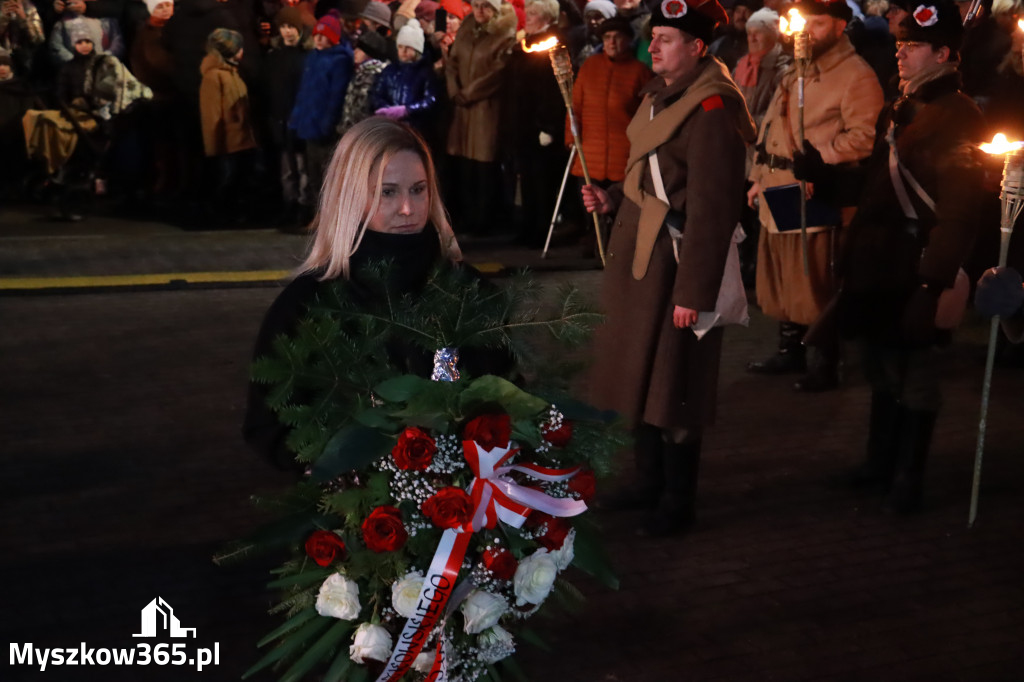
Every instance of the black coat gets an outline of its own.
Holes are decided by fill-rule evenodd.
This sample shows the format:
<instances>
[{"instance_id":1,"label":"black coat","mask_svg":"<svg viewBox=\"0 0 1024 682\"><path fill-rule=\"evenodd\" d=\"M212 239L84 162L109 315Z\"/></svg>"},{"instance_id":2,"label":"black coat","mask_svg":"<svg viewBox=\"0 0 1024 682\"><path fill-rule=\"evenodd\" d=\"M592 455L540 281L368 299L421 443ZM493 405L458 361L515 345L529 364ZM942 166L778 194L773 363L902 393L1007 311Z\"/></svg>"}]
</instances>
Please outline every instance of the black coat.
<instances>
[{"instance_id":1,"label":"black coat","mask_svg":"<svg viewBox=\"0 0 1024 682\"><path fill-rule=\"evenodd\" d=\"M287 124L294 106L302 77L307 51L301 44L290 47L282 45L271 50L265 57L263 71L268 102L268 111L275 142L280 145L287 130Z\"/></svg>"},{"instance_id":2,"label":"black coat","mask_svg":"<svg viewBox=\"0 0 1024 682\"><path fill-rule=\"evenodd\" d=\"M414 294L420 291L434 268L443 262L436 231L430 225L419 235L391 235L367 231L358 249L350 261L351 272L346 293L357 307L372 307L380 303L380 292L373 279L366 276L367 266L386 260L394 262L386 277L390 293ZM267 311L257 337L253 357L258 358L270 354L273 342L278 336L293 334L309 308L334 280L321 281L317 273L307 273L299 276L289 283ZM282 469L297 468L294 454L284 445L290 431L266 405L267 389L265 385L250 383L247 409L243 426L243 437L250 447ZM389 363L397 372L429 377L433 368L433 354L395 337L386 346ZM507 374L514 364L506 353L467 348L460 350L460 368L472 376L488 374ZM469 266L459 265L472 279L480 279L480 274Z\"/></svg>"},{"instance_id":3,"label":"black coat","mask_svg":"<svg viewBox=\"0 0 1024 682\"><path fill-rule=\"evenodd\" d=\"M925 83L914 95L901 98L880 113L875 149L868 163L867 180L856 215L848 231L840 263L843 291L840 300L840 326L846 336L863 336L888 344L900 345L900 322L911 297L923 284L936 291L953 285L957 272L971 250L978 228L978 217L991 197L984 187L984 170L977 145L984 140L985 126L981 112L971 100L959 90L959 75L955 73ZM885 136L892 120L899 159L937 205L933 213L908 185L907 190L919 218L915 221L905 217L889 173L889 149Z\"/></svg>"},{"instance_id":4,"label":"black coat","mask_svg":"<svg viewBox=\"0 0 1024 682\"><path fill-rule=\"evenodd\" d=\"M520 43L514 47L508 62L505 94L506 100L502 110L507 135L505 140L513 154L537 147L540 132L545 132L553 138L552 145L563 149L566 109L550 60L546 54L525 53ZM561 32L549 31L527 39L530 44L540 42L553 35L564 43L565 39Z\"/></svg>"}]
</instances>

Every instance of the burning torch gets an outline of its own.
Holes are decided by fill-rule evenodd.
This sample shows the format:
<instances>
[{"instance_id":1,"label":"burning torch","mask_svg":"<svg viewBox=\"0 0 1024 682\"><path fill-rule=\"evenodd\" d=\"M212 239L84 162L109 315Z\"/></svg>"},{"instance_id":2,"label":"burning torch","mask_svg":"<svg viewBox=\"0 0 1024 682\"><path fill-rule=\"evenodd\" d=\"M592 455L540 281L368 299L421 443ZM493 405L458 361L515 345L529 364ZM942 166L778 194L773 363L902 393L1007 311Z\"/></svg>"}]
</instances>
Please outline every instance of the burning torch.
<instances>
[{"instance_id":1,"label":"burning torch","mask_svg":"<svg viewBox=\"0 0 1024 682\"><path fill-rule=\"evenodd\" d=\"M1004 134L997 134L991 143L980 145L983 152L1004 157L1004 164L1001 186L1001 229L1000 249L998 265L1002 268L1006 266L1009 245L1014 226L1024 207L1024 141L1009 142ZM982 396L969 517L969 527L973 526L976 518L989 397L999 323L999 316L994 316L991 321L988 347L982 392Z\"/></svg>"},{"instance_id":2,"label":"burning torch","mask_svg":"<svg viewBox=\"0 0 1024 682\"><path fill-rule=\"evenodd\" d=\"M564 101L569 119L570 129L573 136L575 150L579 156L585 183L589 185L591 181L587 164L582 149L577 122L574 114L572 100L573 77L570 59L566 47L560 43L556 37L553 36L532 46L527 46L525 40L521 41L524 52L529 53L547 52L550 59L553 71ZM605 266L605 256L600 226L600 219L596 211L591 213L593 219L599 255L602 265Z\"/></svg>"},{"instance_id":3,"label":"burning torch","mask_svg":"<svg viewBox=\"0 0 1024 682\"><path fill-rule=\"evenodd\" d=\"M788 10L789 20L784 16L780 17L780 31L785 35L794 37L794 53L797 69L798 101L798 115L797 119L798 129L797 137L799 152L804 153L803 141L805 136L804 114L805 108L805 81L806 71L810 61L810 55L809 36L805 30L806 22L795 7ZM807 184L805 180L799 180L800 194L800 223L803 266L805 275L809 277L808 244L806 204Z\"/></svg>"}]
</instances>

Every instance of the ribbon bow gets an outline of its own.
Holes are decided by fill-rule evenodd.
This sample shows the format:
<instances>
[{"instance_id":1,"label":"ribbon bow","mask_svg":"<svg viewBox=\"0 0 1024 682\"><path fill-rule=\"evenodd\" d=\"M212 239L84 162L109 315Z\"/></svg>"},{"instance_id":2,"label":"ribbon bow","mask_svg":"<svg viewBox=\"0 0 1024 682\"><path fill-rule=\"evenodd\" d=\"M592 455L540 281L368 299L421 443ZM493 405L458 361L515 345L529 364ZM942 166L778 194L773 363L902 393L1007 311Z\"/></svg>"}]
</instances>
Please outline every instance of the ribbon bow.
<instances>
[{"instance_id":1,"label":"ribbon bow","mask_svg":"<svg viewBox=\"0 0 1024 682\"><path fill-rule=\"evenodd\" d=\"M474 516L467 530L472 531L494 527L498 519L515 528L520 528L532 510L541 511L553 516L566 517L577 515L588 509L583 501L566 498L554 498L540 491L519 485L506 475L513 471L518 471L538 480L557 482L567 480L576 475L581 468L553 469L527 463L513 466L500 466L519 452L518 448L500 447L485 451L476 441L463 441L464 457L476 477L469 488L474 504Z\"/></svg>"},{"instance_id":2,"label":"ribbon bow","mask_svg":"<svg viewBox=\"0 0 1024 682\"><path fill-rule=\"evenodd\" d=\"M395 682L406 673L424 646L431 631L443 612L453 590L473 533L484 528L493 528L499 520L516 528L521 528L531 511L538 510L557 517L575 516L588 509L584 501L567 498L554 498L543 492L519 485L507 475L515 470L535 479L550 482L566 481L576 475L581 467L554 469L528 463L504 466L519 450L511 445L485 450L476 441L463 441L464 456L475 476L470 488L475 510L471 521L460 528L445 530L425 577L416 612L406 623L385 669L376 682ZM443 682L447 679L445 659L440 641L428 679Z\"/></svg>"}]
</instances>

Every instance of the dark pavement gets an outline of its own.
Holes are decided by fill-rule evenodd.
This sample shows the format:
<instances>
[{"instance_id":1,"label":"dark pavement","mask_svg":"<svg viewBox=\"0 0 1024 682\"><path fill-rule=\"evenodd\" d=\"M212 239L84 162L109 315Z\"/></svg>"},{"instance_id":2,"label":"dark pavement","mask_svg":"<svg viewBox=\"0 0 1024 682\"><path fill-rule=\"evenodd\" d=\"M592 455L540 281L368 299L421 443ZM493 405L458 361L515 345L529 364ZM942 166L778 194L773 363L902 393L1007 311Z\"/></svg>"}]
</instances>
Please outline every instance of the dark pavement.
<instances>
[{"instance_id":1,"label":"dark pavement","mask_svg":"<svg viewBox=\"0 0 1024 682\"><path fill-rule=\"evenodd\" d=\"M886 516L875 498L830 489L829 477L858 461L863 449L869 395L850 348L843 389L820 395L793 394L789 380L747 375L742 365L772 348L775 325L754 312L752 325L727 330L722 368L719 425L706 437L697 529L683 538L652 540L634 536L635 514L598 512L622 585L611 592L582 575L572 577L589 599L581 612L531 620L552 647L547 653L521 643L519 659L530 680L535 682L700 680L1018 682L1024 676L1024 370L997 366L992 396L979 519L973 530L966 527L987 326L971 318L951 351L948 388L928 470L925 512L905 519ZM279 489L290 481L246 450L239 437L250 348L261 316L277 289L206 282L203 288L93 291L87 280L74 280L88 292L39 295L7 286L13 279L201 272L280 271L295 267L304 239L268 231L186 232L168 226L105 222L55 228L38 222L27 212L0 214L0 463L0 580L6 641L67 648L134 646L140 610L158 595L171 604L183 627L197 627L197 646L219 645L221 664L199 673L178 667L59 667L40 672L4 661L0 680L234 680L259 657L254 643L281 621L270 614L265 561L218 568L209 560L214 551L267 518L249 499ZM553 262L505 245L467 244L470 261L515 267L529 263L570 268L539 273L544 285L570 280L593 292L601 277L568 246Z\"/></svg>"}]
</instances>

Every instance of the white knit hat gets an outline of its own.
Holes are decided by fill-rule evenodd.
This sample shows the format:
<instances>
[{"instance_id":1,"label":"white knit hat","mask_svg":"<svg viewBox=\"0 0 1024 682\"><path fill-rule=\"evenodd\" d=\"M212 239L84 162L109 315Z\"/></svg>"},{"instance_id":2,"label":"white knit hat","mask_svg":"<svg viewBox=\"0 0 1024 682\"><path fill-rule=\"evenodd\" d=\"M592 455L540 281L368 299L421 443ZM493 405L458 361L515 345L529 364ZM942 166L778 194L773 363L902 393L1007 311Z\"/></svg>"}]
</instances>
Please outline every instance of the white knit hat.
<instances>
[{"instance_id":1,"label":"white knit hat","mask_svg":"<svg viewBox=\"0 0 1024 682\"><path fill-rule=\"evenodd\" d=\"M171 1L173 4L173 0L144 0L150 15L152 15L156 7L161 3Z\"/></svg>"},{"instance_id":2,"label":"white knit hat","mask_svg":"<svg viewBox=\"0 0 1024 682\"><path fill-rule=\"evenodd\" d=\"M769 8L762 8L751 14L746 23L746 30L752 29L764 31L777 34L779 33L779 15L774 11Z\"/></svg>"},{"instance_id":3,"label":"white knit hat","mask_svg":"<svg viewBox=\"0 0 1024 682\"><path fill-rule=\"evenodd\" d=\"M487 0L492 6L496 11L500 11L501 7L503 3L503 0Z\"/></svg>"},{"instance_id":4,"label":"white knit hat","mask_svg":"<svg viewBox=\"0 0 1024 682\"><path fill-rule=\"evenodd\" d=\"M400 47L405 46L410 47L422 55L424 50L425 38L423 31L417 20L411 20L401 27L397 35L396 40L396 45Z\"/></svg>"},{"instance_id":5,"label":"white knit hat","mask_svg":"<svg viewBox=\"0 0 1024 682\"><path fill-rule=\"evenodd\" d=\"M616 5L610 0L591 0L584 5L583 16L590 12L596 12L600 14L606 19L613 18L616 14Z\"/></svg>"}]
</instances>

